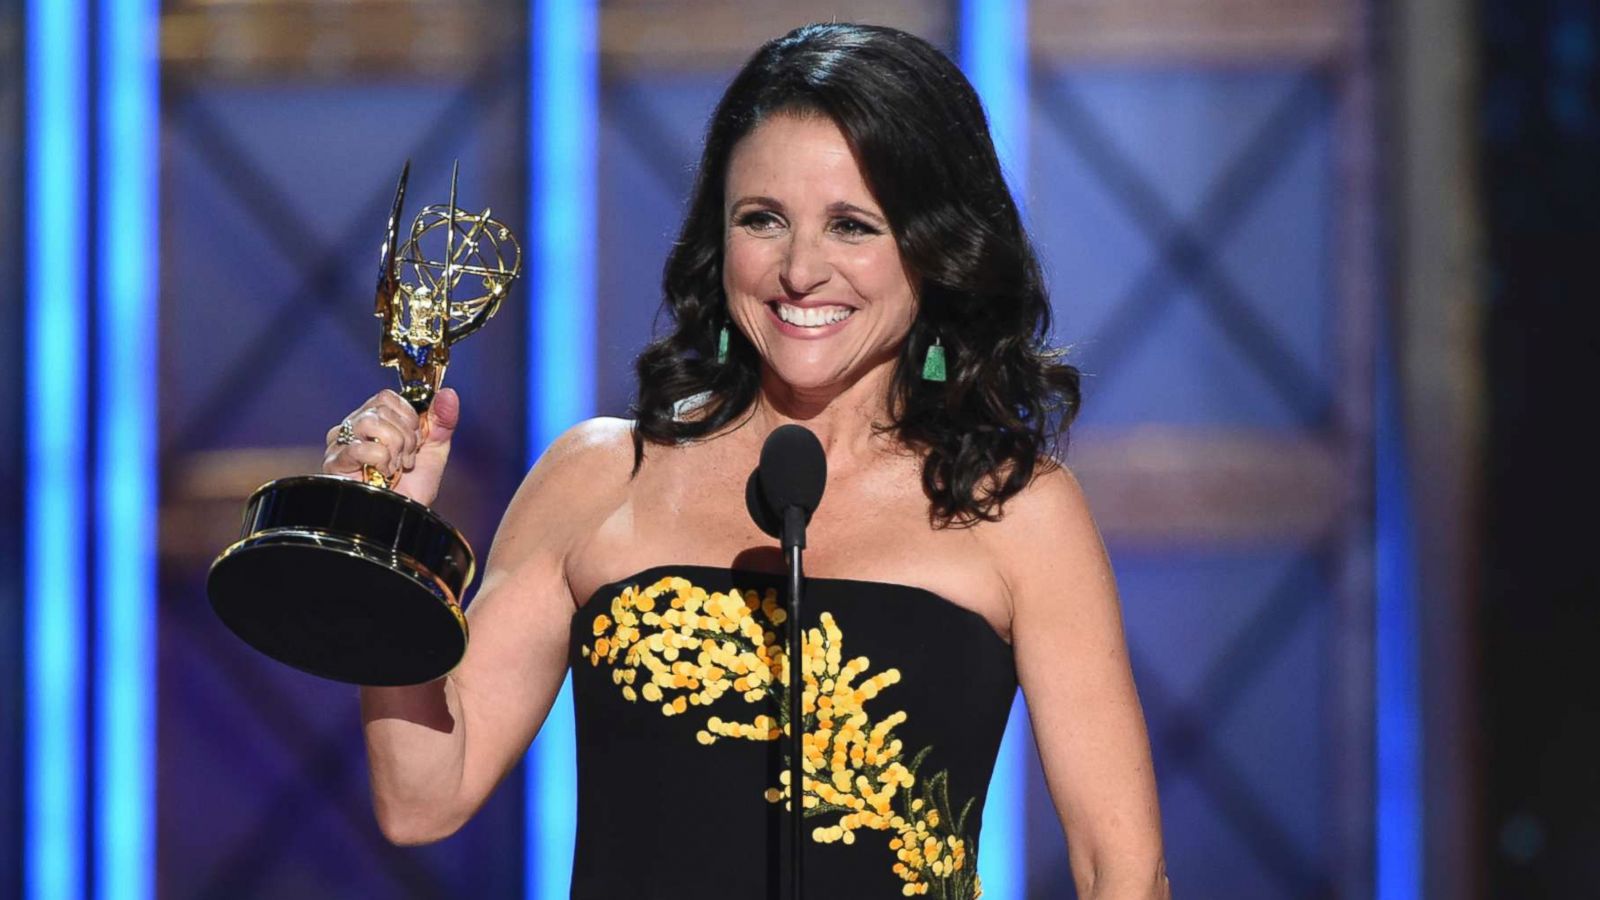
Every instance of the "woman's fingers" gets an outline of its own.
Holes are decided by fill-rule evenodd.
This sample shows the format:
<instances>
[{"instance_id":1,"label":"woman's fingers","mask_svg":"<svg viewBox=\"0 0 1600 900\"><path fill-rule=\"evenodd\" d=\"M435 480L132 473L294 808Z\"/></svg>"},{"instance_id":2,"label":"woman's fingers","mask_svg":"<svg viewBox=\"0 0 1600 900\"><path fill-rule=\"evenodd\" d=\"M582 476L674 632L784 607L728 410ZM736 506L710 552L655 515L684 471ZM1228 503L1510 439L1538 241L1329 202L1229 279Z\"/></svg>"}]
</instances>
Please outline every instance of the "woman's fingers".
<instances>
[{"instance_id":1,"label":"woman's fingers","mask_svg":"<svg viewBox=\"0 0 1600 900\"><path fill-rule=\"evenodd\" d=\"M396 391L386 390L373 396L327 432L323 471L329 474L360 477L364 466L369 466L383 475L390 489L425 504L434 501L449 453L450 439L460 411L459 399L453 390L443 389L437 395L426 421Z\"/></svg>"},{"instance_id":2,"label":"woman's fingers","mask_svg":"<svg viewBox=\"0 0 1600 900\"><path fill-rule=\"evenodd\" d=\"M420 437L415 428L407 428L403 418L390 409L379 407L365 410L352 420L352 428L358 438L384 443L392 449L398 457L402 468L409 468L413 463L416 450L420 443Z\"/></svg>"},{"instance_id":3,"label":"woman's fingers","mask_svg":"<svg viewBox=\"0 0 1600 900\"><path fill-rule=\"evenodd\" d=\"M365 466L370 466L391 480L398 474L398 458L389 447L378 441L358 441L347 444L333 444L324 459L323 471L329 474L351 475L361 472Z\"/></svg>"},{"instance_id":4,"label":"woman's fingers","mask_svg":"<svg viewBox=\"0 0 1600 900\"><path fill-rule=\"evenodd\" d=\"M392 462L394 468L402 469L406 468L405 436L403 431L391 423L385 421L373 411L366 411L352 420L352 426L357 442L351 446L378 445L384 448Z\"/></svg>"},{"instance_id":5,"label":"woman's fingers","mask_svg":"<svg viewBox=\"0 0 1600 900\"><path fill-rule=\"evenodd\" d=\"M409 403L393 390L384 390L374 397L374 406L386 420L392 422L402 429L407 436L408 442L404 452L407 458L406 465L408 469L414 463L415 454L427 437L422 431L424 423L421 415L415 411Z\"/></svg>"},{"instance_id":6,"label":"woman's fingers","mask_svg":"<svg viewBox=\"0 0 1600 900\"><path fill-rule=\"evenodd\" d=\"M328 449L322 469L331 474L352 474L369 465L382 473L391 483L402 472L414 467L422 439L420 429L421 419L405 400L391 389L375 395L342 422L329 430L325 439Z\"/></svg>"},{"instance_id":7,"label":"woman's fingers","mask_svg":"<svg viewBox=\"0 0 1600 900\"><path fill-rule=\"evenodd\" d=\"M340 466L343 471L354 472L369 466L383 474L387 480L393 481L400 473L399 457L385 444L375 441L364 441L345 446L341 453Z\"/></svg>"},{"instance_id":8,"label":"woman's fingers","mask_svg":"<svg viewBox=\"0 0 1600 900\"><path fill-rule=\"evenodd\" d=\"M402 421L409 423L410 427L420 427L420 417L407 401L395 391L386 389L378 393L365 404L363 408L370 407L381 408L389 411L400 417Z\"/></svg>"}]
</instances>

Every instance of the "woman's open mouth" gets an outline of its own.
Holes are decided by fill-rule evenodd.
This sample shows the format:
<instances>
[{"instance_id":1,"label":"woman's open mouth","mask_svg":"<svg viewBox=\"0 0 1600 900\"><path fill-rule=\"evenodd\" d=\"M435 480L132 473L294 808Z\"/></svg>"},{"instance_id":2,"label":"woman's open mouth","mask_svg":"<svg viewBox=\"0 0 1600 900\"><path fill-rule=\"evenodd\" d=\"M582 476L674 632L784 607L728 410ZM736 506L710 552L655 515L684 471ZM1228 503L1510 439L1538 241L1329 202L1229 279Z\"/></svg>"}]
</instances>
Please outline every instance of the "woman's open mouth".
<instances>
[{"instance_id":1,"label":"woman's open mouth","mask_svg":"<svg viewBox=\"0 0 1600 900\"><path fill-rule=\"evenodd\" d=\"M831 332L853 315L856 310L852 307L831 304L825 305L799 306L779 301L771 301L766 305L784 334L807 337L818 337Z\"/></svg>"}]
</instances>

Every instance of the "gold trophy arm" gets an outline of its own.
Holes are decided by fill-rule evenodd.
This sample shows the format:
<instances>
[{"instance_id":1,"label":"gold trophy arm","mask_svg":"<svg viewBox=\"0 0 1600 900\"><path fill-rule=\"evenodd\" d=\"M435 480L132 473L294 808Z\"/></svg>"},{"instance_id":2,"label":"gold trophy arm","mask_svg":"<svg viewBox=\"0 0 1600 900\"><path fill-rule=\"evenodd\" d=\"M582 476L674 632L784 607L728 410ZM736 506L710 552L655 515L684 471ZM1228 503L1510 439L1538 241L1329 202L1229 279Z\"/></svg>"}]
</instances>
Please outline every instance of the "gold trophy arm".
<instances>
[{"instance_id":1,"label":"gold trophy arm","mask_svg":"<svg viewBox=\"0 0 1600 900\"><path fill-rule=\"evenodd\" d=\"M482 303L477 305L476 311L459 324L455 322L457 310L471 307L471 303L453 304L450 313L452 320L449 341L452 345L480 329L498 310L506 294L510 281L516 277L515 271L507 276L502 267L493 268L467 263L457 263L455 269L464 275L473 275L483 278L488 292ZM486 209L480 214L472 218L472 225L464 239L458 255L464 255L477 249L487 229L491 226L503 230L503 226L491 219L491 209Z\"/></svg>"},{"instance_id":2,"label":"gold trophy arm","mask_svg":"<svg viewBox=\"0 0 1600 900\"><path fill-rule=\"evenodd\" d=\"M385 247L385 266L380 278L377 311L383 321L379 352L380 363L397 370L401 384L400 392L418 412L426 412L442 382L453 344L480 329L498 309L520 272L522 249L507 227L493 218L490 208L476 215L457 208L459 165L452 168L448 203L423 207L402 242L399 238L399 196ZM483 294L472 293L481 284Z\"/></svg>"},{"instance_id":3,"label":"gold trophy arm","mask_svg":"<svg viewBox=\"0 0 1600 900\"><path fill-rule=\"evenodd\" d=\"M399 261L398 255L400 223L409 174L410 160L406 161L400 175L380 254L380 269L375 294L375 315L388 325L394 321L394 304L400 289Z\"/></svg>"},{"instance_id":4,"label":"gold trophy arm","mask_svg":"<svg viewBox=\"0 0 1600 900\"><path fill-rule=\"evenodd\" d=\"M410 292L402 283L400 273L402 258L399 239L401 217L411 163L408 159L401 173L386 230L375 300L375 314L381 321L379 356L380 365L398 369L401 395L420 413L425 413L442 380L449 356L447 344L432 345L422 342L414 343L404 339L409 322L419 314ZM374 480L370 472L367 480Z\"/></svg>"},{"instance_id":5,"label":"gold trophy arm","mask_svg":"<svg viewBox=\"0 0 1600 900\"><path fill-rule=\"evenodd\" d=\"M400 383L399 393L419 414L426 413L443 380L450 356L449 343L411 348L386 331L381 343L380 362L385 366L397 369Z\"/></svg>"}]
</instances>

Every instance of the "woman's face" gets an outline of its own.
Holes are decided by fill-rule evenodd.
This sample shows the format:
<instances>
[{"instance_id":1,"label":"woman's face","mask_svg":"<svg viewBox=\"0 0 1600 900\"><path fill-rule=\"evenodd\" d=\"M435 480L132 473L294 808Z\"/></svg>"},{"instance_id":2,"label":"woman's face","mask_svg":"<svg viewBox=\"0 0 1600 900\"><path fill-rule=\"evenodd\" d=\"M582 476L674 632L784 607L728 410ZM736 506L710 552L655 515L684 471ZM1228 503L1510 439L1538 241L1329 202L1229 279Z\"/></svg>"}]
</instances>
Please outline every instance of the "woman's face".
<instances>
[{"instance_id":1,"label":"woman's face","mask_svg":"<svg viewBox=\"0 0 1600 900\"><path fill-rule=\"evenodd\" d=\"M734 147L727 174L723 279L731 316L778 379L799 390L824 390L846 386L874 367L894 361L916 316L917 302L888 223L865 183L845 136L828 117L778 114L764 121Z\"/></svg>"}]
</instances>

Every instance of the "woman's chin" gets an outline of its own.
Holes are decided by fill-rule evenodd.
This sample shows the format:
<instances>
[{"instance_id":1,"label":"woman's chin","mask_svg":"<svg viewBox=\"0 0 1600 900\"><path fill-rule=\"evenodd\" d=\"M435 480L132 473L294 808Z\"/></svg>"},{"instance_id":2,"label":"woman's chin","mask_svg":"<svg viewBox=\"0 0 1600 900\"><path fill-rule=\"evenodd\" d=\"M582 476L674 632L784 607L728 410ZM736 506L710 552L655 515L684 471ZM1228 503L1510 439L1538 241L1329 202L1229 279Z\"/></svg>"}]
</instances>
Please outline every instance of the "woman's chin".
<instances>
[{"instance_id":1,"label":"woman's chin","mask_svg":"<svg viewBox=\"0 0 1600 900\"><path fill-rule=\"evenodd\" d=\"M831 377L786 377L780 373L776 373L776 382L788 391L807 394L826 393L835 392L844 386L843 380Z\"/></svg>"},{"instance_id":2,"label":"woman's chin","mask_svg":"<svg viewBox=\"0 0 1600 900\"><path fill-rule=\"evenodd\" d=\"M770 362L768 368L775 381L790 390L805 392L822 392L840 389L849 382L847 367L822 361L797 361L779 360Z\"/></svg>"}]
</instances>

